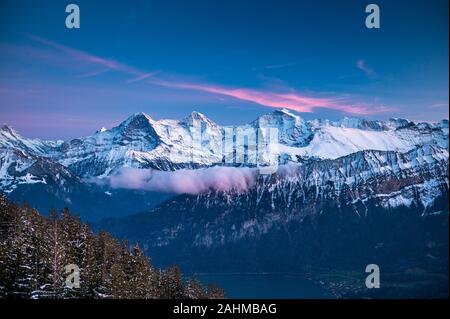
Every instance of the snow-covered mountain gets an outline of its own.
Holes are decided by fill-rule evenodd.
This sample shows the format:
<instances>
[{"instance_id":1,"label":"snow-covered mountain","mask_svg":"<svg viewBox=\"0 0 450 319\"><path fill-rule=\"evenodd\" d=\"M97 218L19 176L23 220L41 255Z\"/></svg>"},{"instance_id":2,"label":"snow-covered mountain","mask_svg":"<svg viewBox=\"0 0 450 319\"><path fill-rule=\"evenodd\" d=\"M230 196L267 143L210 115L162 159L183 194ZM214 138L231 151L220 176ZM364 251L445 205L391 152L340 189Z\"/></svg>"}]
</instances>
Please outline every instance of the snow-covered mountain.
<instances>
[{"instance_id":1,"label":"snow-covered mountain","mask_svg":"<svg viewBox=\"0 0 450 319\"><path fill-rule=\"evenodd\" d=\"M136 113L115 127L97 131L93 135L66 141L48 141L25 138L8 126L0 128L0 190L20 198L18 189L26 185L27 189L53 187L64 202L71 203L70 190L93 186L89 182L95 179L114 175L124 167L149 168L166 171L181 169L193 169L218 165L253 166L257 163L236 160L236 153L250 147L250 139L255 138L257 148L261 148L260 142L267 137L267 128L277 129L277 139L270 141L272 147L278 150L279 165L300 163L300 167L311 167L302 164L314 162L325 169L316 172L326 181L335 176L321 174L344 174L343 170L349 169L361 174L376 178L376 174L361 171L360 162L340 167L341 159L353 154L370 154L370 151L384 152L401 160L385 163L378 158L373 159L375 166L382 170L416 166L421 161L448 162L448 119L435 123L421 123L400 119L391 119L385 122L362 119L345 118L339 121L319 120L306 120L286 110L278 110L261 116L251 123L233 127L221 126L200 113L193 112L181 120L155 120L145 113ZM410 152L423 152L428 155L415 158L409 157ZM326 163L335 163L336 169L331 173L324 165L332 165ZM101 190L109 196L111 189Z\"/></svg>"},{"instance_id":2,"label":"snow-covered mountain","mask_svg":"<svg viewBox=\"0 0 450 319\"><path fill-rule=\"evenodd\" d=\"M55 182L62 186L66 181L71 180L71 182L77 181L78 177L63 166L52 160L63 141L45 141L37 139L28 139L23 137L16 131L12 128L5 125L0 129L0 190L8 193L13 191L19 184L34 184L38 183L45 184Z\"/></svg>"},{"instance_id":3,"label":"snow-covered mountain","mask_svg":"<svg viewBox=\"0 0 450 319\"><path fill-rule=\"evenodd\" d=\"M246 192L238 191L221 192L212 190L199 195L181 196L158 207L148 214L155 215L170 213L174 216L194 217L200 211L215 211L209 218L209 228L200 228L192 244L203 246L215 245L230 241L235 241L251 237L259 237L281 224L287 224L295 220L299 222L308 216L314 219L329 207L345 207L356 216L366 216L369 212L369 207L390 210L401 208L420 208L418 212L423 215L445 213L434 206L436 199L448 196L449 185L448 172L448 151L428 145L418 147L405 153L369 150L357 152L334 160L310 160L301 164L293 164L281 166L276 174L259 176L255 185ZM167 245L180 235L177 230L191 231L183 219L174 218L167 229L160 228L153 230L157 233L151 239L156 246ZM234 225L227 235L223 235L224 218ZM228 211L237 211L250 212L245 216L228 216ZM170 240L162 234L166 232L171 233ZM164 241L159 243L158 238Z\"/></svg>"},{"instance_id":4,"label":"snow-covered mountain","mask_svg":"<svg viewBox=\"0 0 450 319\"><path fill-rule=\"evenodd\" d=\"M278 111L262 116L250 124L234 127L222 127L200 113L194 112L182 120L155 120L143 113L134 114L120 125L109 130L100 131L91 136L70 141L61 145L60 152L53 156L54 160L69 168L80 176L106 176L115 172L122 167L151 168L162 170L175 170L181 168L195 168L223 164L225 157L229 157L236 148L243 148L244 139L235 138L238 135L253 134L257 136L258 128L276 128L278 132L278 140L273 144L279 151L280 164L299 161L308 158L333 159L363 150L372 150L405 152L419 145L434 145L441 148L448 148L448 120L433 124L423 123L415 123L404 120L391 120L387 122L371 121L355 119L346 119L337 122L321 121L305 121L300 117L284 110ZM224 152L225 139L230 128L235 140L233 149L228 153Z\"/></svg>"},{"instance_id":5,"label":"snow-covered mountain","mask_svg":"<svg viewBox=\"0 0 450 319\"><path fill-rule=\"evenodd\" d=\"M374 262L397 271L403 267L436 267L442 270L448 261L448 150L430 145L417 147L407 152L365 150L335 159L319 160L311 159L299 164L281 166L276 174L259 176L255 185L247 191L211 191L197 195L180 195L148 211L119 219L107 219L95 225L99 229L106 229L121 238L140 243L150 251L158 262L164 265L175 261L188 269L196 271L298 271L312 266L320 268L363 267L369 263Z\"/></svg>"},{"instance_id":6,"label":"snow-covered mountain","mask_svg":"<svg viewBox=\"0 0 450 319\"><path fill-rule=\"evenodd\" d=\"M139 211L150 208L168 198L168 194L151 193L142 191L122 190L114 190L102 187L77 174L74 170L62 164L64 160L61 155L66 143L62 141L44 141L37 139L28 139L21 136L17 131L5 125L0 130L0 190L13 200L24 201L44 212L48 212L52 208L62 208L68 206L84 218L91 220L101 219L110 216L122 216Z\"/></svg>"},{"instance_id":7,"label":"snow-covered mountain","mask_svg":"<svg viewBox=\"0 0 450 319\"><path fill-rule=\"evenodd\" d=\"M40 155L51 156L54 152L64 141L49 141L37 139L30 139L22 137L15 129L4 124L0 129L0 149L13 149L20 150L24 152Z\"/></svg>"},{"instance_id":8,"label":"snow-covered mountain","mask_svg":"<svg viewBox=\"0 0 450 319\"><path fill-rule=\"evenodd\" d=\"M277 128L279 137L275 143L280 153L281 164L307 158L332 159L363 150L395 151L402 152L410 150L419 145L431 144L441 148L448 148L448 121L444 120L438 123L417 123L402 119L392 119L386 122L346 118L340 121L317 120L307 121L286 110L277 110L269 114L261 116L250 124L228 128L219 125L198 112L193 112L183 120L155 120L145 113L138 113L131 116L119 125L110 129L103 129L90 136L71 140L66 142L58 141L44 141L24 138L11 128L4 126L0 132L0 148L5 149L15 149L34 155L46 157L68 168L75 173L83 177L108 175L123 167L145 168L150 167L162 170L174 170L179 168L209 166L223 163L223 142L226 137L225 130L230 128L234 135L244 132L255 132L259 128Z\"/></svg>"},{"instance_id":9,"label":"snow-covered mountain","mask_svg":"<svg viewBox=\"0 0 450 319\"><path fill-rule=\"evenodd\" d=\"M311 267L355 269L364 269L365 265L375 262L393 270L415 268L426 269L431 272L445 272L448 267L448 196L449 192L448 159L448 119L435 123L421 123L400 119L381 121L345 118L339 121L319 120L306 120L286 110L277 110L250 123L234 127L223 127L196 111L181 120L155 120L143 113L134 114L116 127L99 130L92 135L64 142L24 138L11 128L4 125L0 132L0 190L15 200L26 201L45 212L52 207L69 206L87 220L94 221L97 229L105 229L117 236L141 244L150 251L156 264L167 265L175 262L192 271L308 271ZM189 177L210 178L206 171L217 165L237 166L225 169L243 171L239 166L251 166L246 171L256 172L255 163L248 160L249 149L260 150L269 139L272 148L278 151L278 169L270 174L255 174L255 180L242 189L219 190L206 187L200 192L180 195L156 193L145 189L122 189L98 182L120 176L123 168L156 169L159 177L165 174L183 176L181 183L192 183ZM277 139L269 132L270 127L278 130ZM155 174L146 174L142 182L153 178ZM238 159L237 153L243 150L248 154ZM189 169L189 174L172 170ZM256 146L249 143L256 136Z\"/></svg>"},{"instance_id":10,"label":"snow-covered mountain","mask_svg":"<svg viewBox=\"0 0 450 319\"><path fill-rule=\"evenodd\" d=\"M148 168L155 168L161 170L173 170L178 168L193 167L209 165L219 162L221 158L217 151L221 142L221 128L202 114L194 112L182 120L164 120L156 121L144 113L134 114L118 126L108 130L102 130L89 137L72 140L61 145L61 151L54 159L83 177L96 176L106 176L123 167ZM193 149L195 135L200 136L200 130L204 131L203 135L208 137L202 141L202 149ZM202 151L207 150L205 155Z\"/></svg>"}]
</instances>

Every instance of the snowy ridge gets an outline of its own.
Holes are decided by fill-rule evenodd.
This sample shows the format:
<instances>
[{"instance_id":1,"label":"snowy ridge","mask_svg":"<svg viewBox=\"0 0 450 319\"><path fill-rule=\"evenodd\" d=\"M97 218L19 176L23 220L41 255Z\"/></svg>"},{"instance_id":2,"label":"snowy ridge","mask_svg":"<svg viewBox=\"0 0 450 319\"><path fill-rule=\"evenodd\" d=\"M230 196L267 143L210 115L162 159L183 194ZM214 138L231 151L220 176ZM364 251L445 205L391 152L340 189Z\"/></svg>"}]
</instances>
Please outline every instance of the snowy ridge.
<instances>
[{"instance_id":1,"label":"snowy ridge","mask_svg":"<svg viewBox=\"0 0 450 319\"><path fill-rule=\"evenodd\" d=\"M64 173L53 177L54 181L63 176L81 178L102 177L110 175L125 167L165 170L206 167L223 164L224 128L197 111L180 120L155 120L145 113L134 114L117 126L109 129L104 128L89 136L65 142L23 138L12 128L5 126L0 130L0 188L5 191L11 191L13 186L19 183L44 183L53 173L66 169ZM345 118L339 121L317 120L308 121L286 110L278 110L260 117L252 123L232 128L234 133L262 128L274 127L278 129L279 165L301 163L298 170L302 171L302 180L309 183L302 186L323 185L332 181L338 189L344 185L366 183L368 178L378 179L380 175L390 174L404 179L406 172L428 164L448 162L448 119L435 123L417 123L402 119L391 119L387 122ZM33 174L29 170L37 163L47 163ZM236 140L234 147L242 149L243 140ZM312 172L306 171L315 167ZM286 185L287 189L293 186Z\"/></svg>"},{"instance_id":2,"label":"snowy ridge","mask_svg":"<svg viewBox=\"0 0 450 319\"><path fill-rule=\"evenodd\" d=\"M0 132L0 146L4 148L12 148L36 155L48 157L84 177L107 175L122 167L146 168L151 167L162 170L173 170L178 168L208 166L222 163L222 143L225 129L199 112L193 112L183 120L154 120L146 113L135 113L115 128L98 130L94 135L65 142L55 142L23 138L14 130L4 125ZM310 158L333 159L364 150L372 150L405 152L419 145L431 144L443 148L448 148L448 121L444 120L438 123L416 123L401 119L392 119L387 122L345 118L341 121L333 122L326 120L305 121L299 116L285 110L278 110L269 114L261 116L255 121L246 125L234 127L235 132L247 131L251 129L274 127L278 129L279 144L281 163L297 162L301 159ZM201 140L201 149L193 140Z\"/></svg>"},{"instance_id":3,"label":"snowy ridge","mask_svg":"<svg viewBox=\"0 0 450 319\"><path fill-rule=\"evenodd\" d=\"M3 192L10 193L16 189L19 185L26 184L44 184L57 185L63 192L68 184L83 183L78 177L63 166L50 160L48 158L30 154L24 152L16 149L0 149L0 188Z\"/></svg>"},{"instance_id":4,"label":"snowy ridge","mask_svg":"<svg viewBox=\"0 0 450 319\"><path fill-rule=\"evenodd\" d=\"M419 200L424 207L428 206L432 201L427 190L431 184L441 187L442 193L448 188L448 150L429 146L421 146L405 153L389 151L364 151L356 153L334 160L315 161L301 165L297 164L281 168L280 178L274 181L271 177L263 182L271 193L278 192L284 193L286 189L302 193L306 189L316 200L328 197L338 197L343 194L348 197L347 202L354 202L358 200L365 201L374 197L378 197L383 193L385 199L380 204L386 207L393 207L404 203L400 201L394 202L390 197L398 197L397 192L401 195L413 188L419 192L414 194L409 192L407 197L412 200ZM291 192L288 200L295 200Z\"/></svg>"},{"instance_id":5,"label":"snowy ridge","mask_svg":"<svg viewBox=\"0 0 450 319\"><path fill-rule=\"evenodd\" d=\"M247 193L229 193L225 194L211 191L207 194L197 196L197 202L208 207L222 202L231 205L235 203L245 203L257 207L271 207L271 210L278 212L288 208L297 207L300 212L301 205L318 202L336 201L341 204L351 205L375 199L383 208L392 208L400 206L410 206L413 202L426 208L433 204L434 199L448 191L449 186L448 171L448 150L427 146L422 146L405 153L389 151L363 151L333 160L313 160L300 164L293 164L280 166L278 172L270 176L261 175L254 188Z\"/></svg>"},{"instance_id":6,"label":"snowy ridge","mask_svg":"<svg viewBox=\"0 0 450 319\"><path fill-rule=\"evenodd\" d=\"M18 149L27 152L33 153L37 155L50 156L64 141L48 141L37 139L28 139L23 137L14 129L4 124L0 129L0 148L14 149Z\"/></svg>"},{"instance_id":7,"label":"snowy ridge","mask_svg":"<svg viewBox=\"0 0 450 319\"><path fill-rule=\"evenodd\" d=\"M135 114L119 125L109 130L104 130L85 138L76 139L61 145L60 152L52 157L61 164L68 167L81 176L107 176L123 167L146 168L153 168L161 170L175 170L181 168L195 168L223 164L223 152L224 128L200 113L193 112L183 120L154 120L144 113ZM347 119L338 122L320 121L305 121L301 117L284 110L278 110L262 116L250 124L234 127L234 134L265 128L274 127L278 129L278 144L280 164L295 162L310 158L333 159L364 150L372 150L406 152L420 145L428 144L448 149L448 121L432 124L410 122L406 120L391 120L387 122ZM234 149L241 148L243 141L237 139Z\"/></svg>"},{"instance_id":8,"label":"snowy ridge","mask_svg":"<svg viewBox=\"0 0 450 319\"><path fill-rule=\"evenodd\" d=\"M41 180L40 178L37 178L29 173L21 174L20 173L25 171L33 165L35 161L31 157L24 154L19 151L11 150L5 150L1 152L0 163L0 187L3 191L7 193L11 192L20 184L26 183L30 184L35 183L45 183L45 180Z\"/></svg>"}]
</instances>

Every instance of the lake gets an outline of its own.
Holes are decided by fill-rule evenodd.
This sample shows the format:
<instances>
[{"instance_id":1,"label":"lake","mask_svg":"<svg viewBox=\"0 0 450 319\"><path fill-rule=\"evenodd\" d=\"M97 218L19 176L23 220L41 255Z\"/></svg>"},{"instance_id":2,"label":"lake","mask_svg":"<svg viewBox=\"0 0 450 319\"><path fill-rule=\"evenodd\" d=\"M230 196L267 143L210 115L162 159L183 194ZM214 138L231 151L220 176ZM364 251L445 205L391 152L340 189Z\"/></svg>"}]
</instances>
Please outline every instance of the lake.
<instances>
[{"instance_id":1,"label":"lake","mask_svg":"<svg viewBox=\"0 0 450 319\"><path fill-rule=\"evenodd\" d=\"M323 287L307 279L304 275L298 274L265 274L227 273L223 274L207 273L197 274L200 281L205 284L211 283L215 283L224 290L227 298L238 298L236 299L253 298L262 299L275 298L279 299L284 298L289 299L312 298L331 298L331 296L327 293Z\"/></svg>"}]
</instances>

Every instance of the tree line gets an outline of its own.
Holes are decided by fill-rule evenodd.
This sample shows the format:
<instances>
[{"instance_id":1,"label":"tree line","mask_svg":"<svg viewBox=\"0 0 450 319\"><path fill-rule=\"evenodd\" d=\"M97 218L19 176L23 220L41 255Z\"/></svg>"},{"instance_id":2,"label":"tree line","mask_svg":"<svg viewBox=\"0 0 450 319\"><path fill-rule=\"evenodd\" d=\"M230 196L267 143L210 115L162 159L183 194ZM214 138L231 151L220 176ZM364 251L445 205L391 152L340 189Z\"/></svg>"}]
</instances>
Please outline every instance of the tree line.
<instances>
[{"instance_id":1,"label":"tree line","mask_svg":"<svg viewBox=\"0 0 450 319\"><path fill-rule=\"evenodd\" d=\"M130 249L126 242L119 242L106 232L95 233L67 208L59 212L53 209L46 218L36 210L29 207L8 201L4 195L0 193L0 298L106 298L129 299L137 298L192 299L225 298L223 290L215 285L203 286L195 276L185 280L179 268L175 266L165 269L155 268L138 245ZM67 273L67 265L75 265L78 274ZM76 285L70 284L77 280Z\"/></svg>"}]
</instances>

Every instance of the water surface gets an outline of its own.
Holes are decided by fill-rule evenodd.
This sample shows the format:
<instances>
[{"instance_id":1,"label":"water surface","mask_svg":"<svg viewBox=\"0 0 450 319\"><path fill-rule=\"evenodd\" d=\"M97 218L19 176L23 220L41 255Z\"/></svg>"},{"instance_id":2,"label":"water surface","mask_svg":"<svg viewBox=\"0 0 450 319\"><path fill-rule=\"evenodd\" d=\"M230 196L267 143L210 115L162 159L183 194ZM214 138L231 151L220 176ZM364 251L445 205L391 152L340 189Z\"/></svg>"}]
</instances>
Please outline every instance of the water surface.
<instances>
[{"instance_id":1,"label":"water surface","mask_svg":"<svg viewBox=\"0 0 450 319\"><path fill-rule=\"evenodd\" d=\"M245 298L285 298L289 299L308 298L330 298L330 295L319 285L307 279L304 275L298 274L251 274L239 273L240 274L231 273L221 274L211 273L196 274L202 283L214 283L225 290L226 298L236 298L240 299Z\"/></svg>"}]
</instances>

